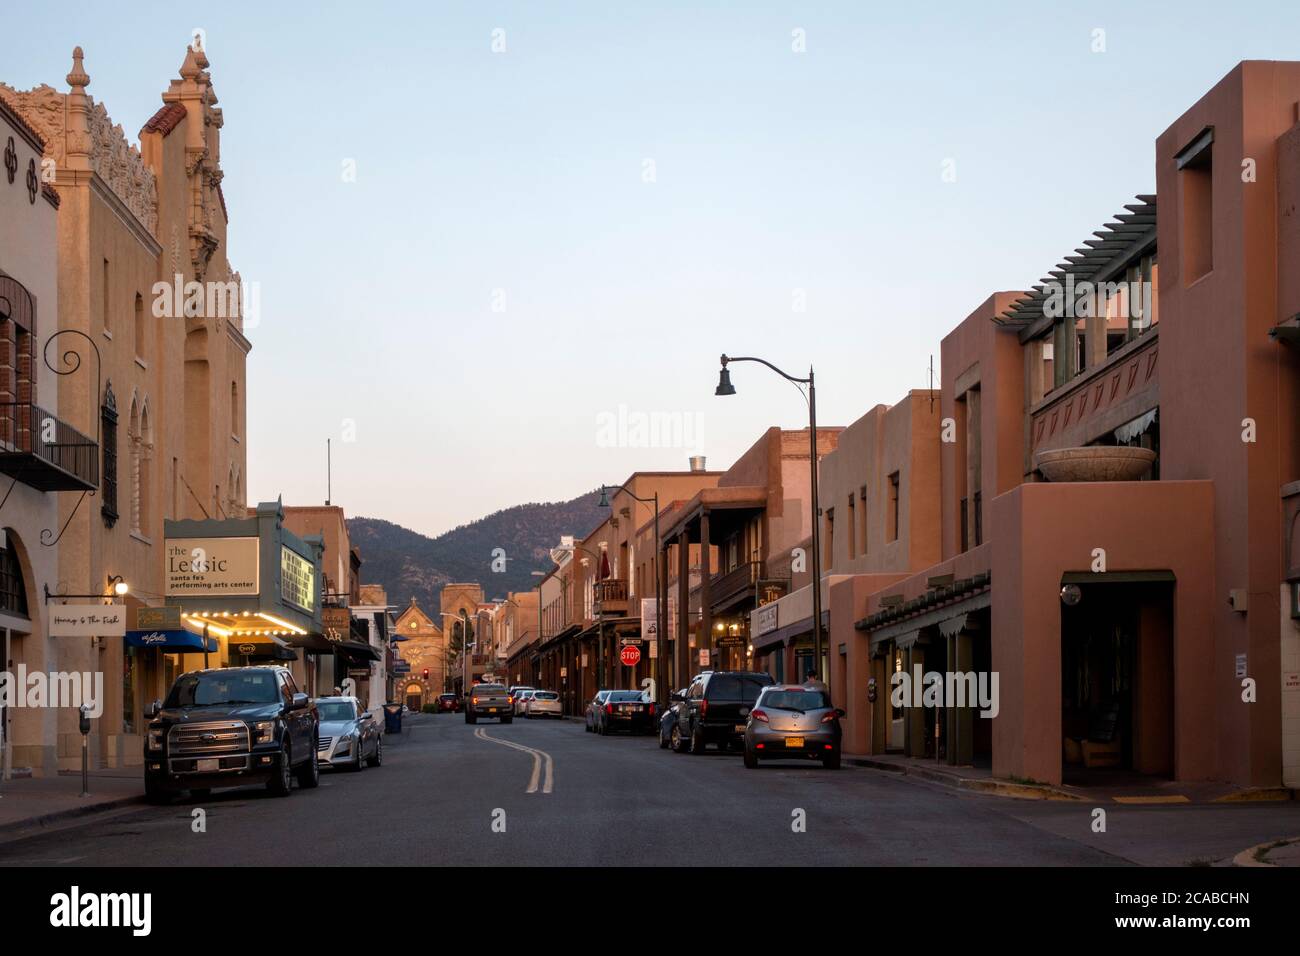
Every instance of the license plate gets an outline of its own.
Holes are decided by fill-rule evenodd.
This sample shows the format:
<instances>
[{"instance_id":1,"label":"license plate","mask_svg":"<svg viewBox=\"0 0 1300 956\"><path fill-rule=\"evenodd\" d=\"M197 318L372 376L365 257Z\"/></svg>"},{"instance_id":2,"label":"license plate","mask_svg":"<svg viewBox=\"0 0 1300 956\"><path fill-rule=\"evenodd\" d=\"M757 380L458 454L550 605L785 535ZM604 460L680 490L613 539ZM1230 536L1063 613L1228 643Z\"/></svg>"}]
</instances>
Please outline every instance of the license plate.
<instances>
[{"instance_id":1,"label":"license plate","mask_svg":"<svg viewBox=\"0 0 1300 956\"><path fill-rule=\"evenodd\" d=\"M800 737L790 737L785 739L787 748L804 748L804 738Z\"/></svg>"},{"instance_id":2,"label":"license plate","mask_svg":"<svg viewBox=\"0 0 1300 956\"><path fill-rule=\"evenodd\" d=\"M743 733L746 728L746 724L735 724L733 729L735 733Z\"/></svg>"},{"instance_id":3,"label":"license plate","mask_svg":"<svg viewBox=\"0 0 1300 956\"><path fill-rule=\"evenodd\" d=\"M495 713L497 712L497 708L493 707L489 708L488 709L488 713Z\"/></svg>"},{"instance_id":4,"label":"license plate","mask_svg":"<svg viewBox=\"0 0 1300 956\"><path fill-rule=\"evenodd\" d=\"M215 772L219 770L219 759L212 758L206 759L197 759L197 772Z\"/></svg>"}]
</instances>

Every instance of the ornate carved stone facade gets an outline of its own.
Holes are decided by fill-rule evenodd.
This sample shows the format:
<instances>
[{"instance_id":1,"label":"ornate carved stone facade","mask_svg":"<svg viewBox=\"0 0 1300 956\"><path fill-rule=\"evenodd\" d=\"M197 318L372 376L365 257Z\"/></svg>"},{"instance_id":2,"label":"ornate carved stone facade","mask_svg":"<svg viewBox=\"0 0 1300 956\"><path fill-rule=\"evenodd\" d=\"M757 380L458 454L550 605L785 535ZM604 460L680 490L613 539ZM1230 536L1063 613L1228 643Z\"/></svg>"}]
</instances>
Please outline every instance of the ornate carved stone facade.
<instances>
[{"instance_id":1,"label":"ornate carved stone facade","mask_svg":"<svg viewBox=\"0 0 1300 956\"><path fill-rule=\"evenodd\" d=\"M45 143L44 159L53 161L56 168L68 164L69 154L89 156L89 166L150 232L156 236L158 228L158 194L156 177L146 164L138 148L129 142L121 126L113 123L104 105L85 94L86 108L84 124L77 121L75 112L68 109L69 94L64 94L45 84L21 92L0 82L0 96L39 132ZM82 66L82 52L79 46L74 52L74 66L67 78L69 85L82 90L89 81Z\"/></svg>"}]
</instances>

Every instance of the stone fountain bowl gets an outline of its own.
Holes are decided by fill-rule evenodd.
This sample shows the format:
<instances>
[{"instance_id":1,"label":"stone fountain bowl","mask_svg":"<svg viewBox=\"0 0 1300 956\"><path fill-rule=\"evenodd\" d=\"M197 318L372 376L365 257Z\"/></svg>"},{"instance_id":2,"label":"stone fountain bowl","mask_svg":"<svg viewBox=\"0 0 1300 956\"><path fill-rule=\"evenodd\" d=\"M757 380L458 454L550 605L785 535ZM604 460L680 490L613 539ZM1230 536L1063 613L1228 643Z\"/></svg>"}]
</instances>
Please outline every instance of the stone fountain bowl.
<instances>
[{"instance_id":1,"label":"stone fountain bowl","mask_svg":"<svg viewBox=\"0 0 1300 956\"><path fill-rule=\"evenodd\" d=\"M1157 457L1153 450L1138 447L1116 446L1089 446L1049 450L1036 453L1035 462L1039 471L1050 482L1130 481L1139 479L1148 473Z\"/></svg>"}]
</instances>

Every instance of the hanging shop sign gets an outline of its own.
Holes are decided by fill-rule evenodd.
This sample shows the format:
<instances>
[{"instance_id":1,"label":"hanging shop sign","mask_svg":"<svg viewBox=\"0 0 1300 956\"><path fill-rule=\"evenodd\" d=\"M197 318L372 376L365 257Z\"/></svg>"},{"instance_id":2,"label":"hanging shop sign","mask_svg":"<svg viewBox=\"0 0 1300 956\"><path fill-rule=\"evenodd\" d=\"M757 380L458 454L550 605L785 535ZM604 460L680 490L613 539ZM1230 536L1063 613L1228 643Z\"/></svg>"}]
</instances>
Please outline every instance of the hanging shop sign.
<instances>
[{"instance_id":1,"label":"hanging shop sign","mask_svg":"<svg viewBox=\"0 0 1300 956\"><path fill-rule=\"evenodd\" d=\"M201 538L166 538L164 545L165 567L165 595L169 597L212 597L254 595L259 594L259 539L255 537L205 537Z\"/></svg>"},{"instance_id":2,"label":"hanging shop sign","mask_svg":"<svg viewBox=\"0 0 1300 956\"><path fill-rule=\"evenodd\" d=\"M181 608L173 606L152 607L140 606L135 608L134 615L134 629L144 631L165 631L182 629L181 614Z\"/></svg>"},{"instance_id":3,"label":"hanging shop sign","mask_svg":"<svg viewBox=\"0 0 1300 956\"><path fill-rule=\"evenodd\" d=\"M281 596L284 603L294 606L310 614L314 611L315 601L315 568L312 562L306 559L288 547L281 545Z\"/></svg>"},{"instance_id":4,"label":"hanging shop sign","mask_svg":"<svg viewBox=\"0 0 1300 956\"><path fill-rule=\"evenodd\" d=\"M349 639L351 624L351 611L347 608L338 608L331 607L322 609L322 630L325 637L332 642L339 643Z\"/></svg>"},{"instance_id":5,"label":"hanging shop sign","mask_svg":"<svg viewBox=\"0 0 1300 956\"><path fill-rule=\"evenodd\" d=\"M789 582L781 579L761 579L756 582L756 595L757 605L761 607L775 602L789 593Z\"/></svg>"},{"instance_id":6,"label":"hanging shop sign","mask_svg":"<svg viewBox=\"0 0 1300 956\"><path fill-rule=\"evenodd\" d=\"M772 632L779 627L779 603L773 602L768 604L761 605L755 614L756 637Z\"/></svg>"},{"instance_id":7,"label":"hanging shop sign","mask_svg":"<svg viewBox=\"0 0 1300 956\"><path fill-rule=\"evenodd\" d=\"M126 632L126 607L118 605L90 604L86 605L65 604L52 606L49 611L50 635L56 637L123 637Z\"/></svg>"}]
</instances>

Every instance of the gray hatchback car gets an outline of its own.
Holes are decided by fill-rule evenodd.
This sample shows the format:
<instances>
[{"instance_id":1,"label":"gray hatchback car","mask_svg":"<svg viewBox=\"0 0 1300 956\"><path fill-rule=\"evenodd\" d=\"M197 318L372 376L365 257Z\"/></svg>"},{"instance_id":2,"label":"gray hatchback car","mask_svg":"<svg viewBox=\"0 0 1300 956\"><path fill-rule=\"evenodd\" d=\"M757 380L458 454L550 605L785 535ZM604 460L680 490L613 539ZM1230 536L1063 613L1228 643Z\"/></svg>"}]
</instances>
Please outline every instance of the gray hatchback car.
<instances>
[{"instance_id":1,"label":"gray hatchback car","mask_svg":"<svg viewBox=\"0 0 1300 956\"><path fill-rule=\"evenodd\" d=\"M744 763L747 768L756 769L760 760L783 759L820 760L826 769L839 769L841 762L841 729L839 721L845 712L832 706L830 696L824 687L812 685L771 685L764 688L749 713L744 736Z\"/></svg>"}]
</instances>

